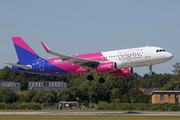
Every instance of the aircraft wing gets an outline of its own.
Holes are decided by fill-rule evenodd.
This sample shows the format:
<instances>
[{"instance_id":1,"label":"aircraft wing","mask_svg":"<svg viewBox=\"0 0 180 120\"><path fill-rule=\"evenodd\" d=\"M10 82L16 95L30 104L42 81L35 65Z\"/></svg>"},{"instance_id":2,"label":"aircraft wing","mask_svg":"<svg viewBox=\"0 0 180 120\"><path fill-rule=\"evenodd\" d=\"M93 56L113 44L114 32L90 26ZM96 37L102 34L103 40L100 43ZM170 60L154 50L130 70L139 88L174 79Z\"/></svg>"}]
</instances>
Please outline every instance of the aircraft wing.
<instances>
[{"instance_id":1,"label":"aircraft wing","mask_svg":"<svg viewBox=\"0 0 180 120\"><path fill-rule=\"evenodd\" d=\"M62 61L66 61L71 62L74 64L77 64L82 65L80 66L86 69L89 69L98 65L100 63L97 61L95 61L81 58L69 56L57 53L52 51L42 42L41 42L44 48L47 53L52 54L56 56L59 56Z\"/></svg>"},{"instance_id":2,"label":"aircraft wing","mask_svg":"<svg viewBox=\"0 0 180 120\"><path fill-rule=\"evenodd\" d=\"M27 70L31 69L31 67L29 66L21 65L19 64L7 63L6 64L14 66Z\"/></svg>"}]
</instances>

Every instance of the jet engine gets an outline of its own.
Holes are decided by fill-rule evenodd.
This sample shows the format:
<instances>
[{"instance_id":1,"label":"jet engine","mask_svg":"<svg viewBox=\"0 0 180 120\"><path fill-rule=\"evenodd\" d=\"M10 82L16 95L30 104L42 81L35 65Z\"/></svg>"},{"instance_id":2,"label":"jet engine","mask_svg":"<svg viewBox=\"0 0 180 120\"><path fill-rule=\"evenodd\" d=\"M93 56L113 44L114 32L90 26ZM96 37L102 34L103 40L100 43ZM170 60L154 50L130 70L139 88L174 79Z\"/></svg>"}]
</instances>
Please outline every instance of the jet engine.
<instances>
[{"instance_id":1,"label":"jet engine","mask_svg":"<svg viewBox=\"0 0 180 120\"><path fill-rule=\"evenodd\" d=\"M123 69L119 69L111 73L111 75L115 76L116 77L120 77L129 76L133 74L133 68L125 68Z\"/></svg>"},{"instance_id":2,"label":"jet engine","mask_svg":"<svg viewBox=\"0 0 180 120\"><path fill-rule=\"evenodd\" d=\"M98 65L96 69L97 72L112 72L116 70L117 68L117 66L116 62L110 62L106 63L103 63Z\"/></svg>"}]
</instances>

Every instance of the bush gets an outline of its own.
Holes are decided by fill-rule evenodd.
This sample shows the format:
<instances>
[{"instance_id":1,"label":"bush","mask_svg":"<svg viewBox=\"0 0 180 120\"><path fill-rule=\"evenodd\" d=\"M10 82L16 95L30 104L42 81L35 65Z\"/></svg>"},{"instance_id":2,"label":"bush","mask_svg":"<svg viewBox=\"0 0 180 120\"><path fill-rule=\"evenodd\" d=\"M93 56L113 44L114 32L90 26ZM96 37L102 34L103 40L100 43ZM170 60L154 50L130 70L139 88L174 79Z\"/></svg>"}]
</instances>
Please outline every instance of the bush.
<instances>
[{"instance_id":1,"label":"bush","mask_svg":"<svg viewBox=\"0 0 180 120\"><path fill-rule=\"evenodd\" d=\"M3 109L8 110L17 110L18 106L14 104L10 104L9 106L8 104L4 106L6 107Z\"/></svg>"},{"instance_id":2,"label":"bush","mask_svg":"<svg viewBox=\"0 0 180 120\"><path fill-rule=\"evenodd\" d=\"M111 103L120 103L120 99L119 99L115 98L117 99L113 99Z\"/></svg>"},{"instance_id":3,"label":"bush","mask_svg":"<svg viewBox=\"0 0 180 120\"><path fill-rule=\"evenodd\" d=\"M29 109L29 105L27 104L20 104L18 107L18 109L23 110Z\"/></svg>"},{"instance_id":4,"label":"bush","mask_svg":"<svg viewBox=\"0 0 180 120\"><path fill-rule=\"evenodd\" d=\"M172 111L176 111L180 110L180 107L177 105L174 106L174 104L131 104L133 103L129 104L130 103L126 104L117 104L111 103L111 105L104 104L100 104L96 109L101 110L143 110L152 111L150 110L155 111L169 111L167 110Z\"/></svg>"},{"instance_id":5,"label":"bush","mask_svg":"<svg viewBox=\"0 0 180 120\"><path fill-rule=\"evenodd\" d=\"M135 110L137 108L134 106L130 105L126 105L125 108L125 110Z\"/></svg>"},{"instance_id":6,"label":"bush","mask_svg":"<svg viewBox=\"0 0 180 120\"><path fill-rule=\"evenodd\" d=\"M29 109L32 110L38 110L42 109L40 105L38 104L31 104L30 106L29 104Z\"/></svg>"},{"instance_id":7,"label":"bush","mask_svg":"<svg viewBox=\"0 0 180 120\"><path fill-rule=\"evenodd\" d=\"M82 109L82 106L78 105L77 104L76 108L81 109Z\"/></svg>"},{"instance_id":8,"label":"bush","mask_svg":"<svg viewBox=\"0 0 180 120\"><path fill-rule=\"evenodd\" d=\"M144 106L140 106L142 107L137 108L137 110L150 110L150 108Z\"/></svg>"},{"instance_id":9,"label":"bush","mask_svg":"<svg viewBox=\"0 0 180 120\"><path fill-rule=\"evenodd\" d=\"M100 101L98 105L99 106L109 106L109 103L104 101Z\"/></svg>"},{"instance_id":10,"label":"bush","mask_svg":"<svg viewBox=\"0 0 180 120\"><path fill-rule=\"evenodd\" d=\"M0 110L4 110L5 108L5 104L0 104Z\"/></svg>"},{"instance_id":11,"label":"bush","mask_svg":"<svg viewBox=\"0 0 180 120\"><path fill-rule=\"evenodd\" d=\"M42 105L36 104L19 104L21 105L13 104L2 104L1 102L0 106L0 110L18 110L16 109L23 110L38 110L42 109L41 106Z\"/></svg>"},{"instance_id":12,"label":"bush","mask_svg":"<svg viewBox=\"0 0 180 120\"><path fill-rule=\"evenodd\" d=\"M40 105L38 104L22 104L18 106L18 109L25 110L38 110L42 109Z\"/></svg>"},{"instance_id":13,"label":"bush","mask_svg":"<svg viewBox=\"0 0 180 120\"><path fill-rule=\"evenodd\" d=\"M163 107L160 106L158 110L159 111L167 111L167 109Z\"/></svg>"},{"instance_id":14,"label":"bush","mask_svg":"<svg viewBox=\"0 0 180 120\"><path fill-rule=\"evenodd\" d=\"M170 109L170 111L176 111L180 110L180 107L178 106L172 106Z\"/></svg>"}]
</instances>

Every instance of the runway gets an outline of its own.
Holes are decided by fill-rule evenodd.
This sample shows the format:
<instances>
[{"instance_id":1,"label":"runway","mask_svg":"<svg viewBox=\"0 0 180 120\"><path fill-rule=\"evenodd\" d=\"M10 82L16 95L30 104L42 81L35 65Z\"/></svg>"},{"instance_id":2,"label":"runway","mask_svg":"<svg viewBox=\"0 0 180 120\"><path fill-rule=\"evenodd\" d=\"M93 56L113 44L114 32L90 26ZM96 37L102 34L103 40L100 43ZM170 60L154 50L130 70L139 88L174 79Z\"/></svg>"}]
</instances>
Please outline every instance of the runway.
<instances>
[{"instance_id":1,"label":"runway","mask_svg":"<svg viewBox=\"0 0 180 120\"><path fill-rule=\"evenodd\" d=\"M151 111L149 112L145 111L147 112L141 111L0 111L0 115L144 115L161 116L180 116L180 112L171 112L167 111L163 112L153 111L153 112Z\"/></svg>"}]
</instances>

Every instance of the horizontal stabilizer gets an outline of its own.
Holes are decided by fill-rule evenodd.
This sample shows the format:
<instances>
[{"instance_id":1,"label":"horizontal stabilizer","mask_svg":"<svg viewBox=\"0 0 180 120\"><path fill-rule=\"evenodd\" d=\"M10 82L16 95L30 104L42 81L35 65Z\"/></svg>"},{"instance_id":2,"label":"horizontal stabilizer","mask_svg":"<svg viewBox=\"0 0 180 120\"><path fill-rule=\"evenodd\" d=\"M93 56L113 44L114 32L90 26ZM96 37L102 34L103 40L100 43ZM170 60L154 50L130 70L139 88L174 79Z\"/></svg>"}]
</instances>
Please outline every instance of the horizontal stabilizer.
<instances>
[{"instance_id":1,"label":"horizontal stabilizer","mask_svg":"<svg viewBox=\"0 0 180 120\"><path fill-rule=\"evenodd\" d=\"M6 63L6 64L14 66L27 70L31 69L31 66L27 66L23 65L10 63Z\"/></svg>"}]
</instances>

